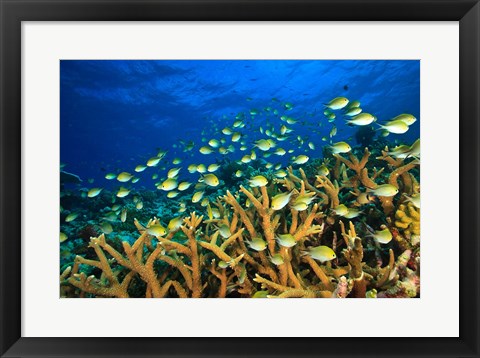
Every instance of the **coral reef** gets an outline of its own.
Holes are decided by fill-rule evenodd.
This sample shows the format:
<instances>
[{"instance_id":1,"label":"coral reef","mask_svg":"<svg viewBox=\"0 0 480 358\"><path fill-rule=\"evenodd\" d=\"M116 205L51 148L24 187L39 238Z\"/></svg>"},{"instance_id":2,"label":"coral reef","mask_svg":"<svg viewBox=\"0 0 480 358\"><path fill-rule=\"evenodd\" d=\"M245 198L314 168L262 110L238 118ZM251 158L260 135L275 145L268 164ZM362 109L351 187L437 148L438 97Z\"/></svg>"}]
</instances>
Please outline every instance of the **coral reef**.
<instances>
[{"instance_id":1,"label":"coral reef","mask_svg":"<svg viewBox=\"0 0 480 358\"><path fill-rule=\"evenodd\" d=\"M77 255L72 265L64 266L60 277L61 297L225 297L312 298L419 297L419 243L420 233L419 210L402 195L420 191L418 183L409 171L418 166L419 162L393 159L384 152L380 159L388 162L392 169L389 173L374 168L370 175L368 167L370 152L365 148L361 159L350 152L348 159L338 154L334 155L336 161L329 177L322 175L308 176L302 168L297 171L289 167L286 178L271 180L268 185L250 188L240 185L237 192L228 191L211 203L218 214L214 218L210 204L204 216L195 211L183 216L178 226L165 231L163 235L151 233L149 227L160 226L167 221L155 217L143 225L136 219L132 220L140 236L132 240L107 240L105 234L98 235L94 225L83 226L81 237L90 232L89 248L96 255ZM399 187L400 193L393 197L379 197L363 202L358 200L359 196L385 182ZM334 209L341 203L382 215L346 219L336 214ZM394 240L384 246L372 240L369 225L388 227ZM321 245L332 249L338 256L324 260L310 253ZM272 202L286 193L289 201L280 209L274 209ZM295 204L303 201L306 206L297 211ZM282 237L289 240L288 244L281 241ZM254 246L254 241L265 245Z\"/></svg>"}]
</instances>

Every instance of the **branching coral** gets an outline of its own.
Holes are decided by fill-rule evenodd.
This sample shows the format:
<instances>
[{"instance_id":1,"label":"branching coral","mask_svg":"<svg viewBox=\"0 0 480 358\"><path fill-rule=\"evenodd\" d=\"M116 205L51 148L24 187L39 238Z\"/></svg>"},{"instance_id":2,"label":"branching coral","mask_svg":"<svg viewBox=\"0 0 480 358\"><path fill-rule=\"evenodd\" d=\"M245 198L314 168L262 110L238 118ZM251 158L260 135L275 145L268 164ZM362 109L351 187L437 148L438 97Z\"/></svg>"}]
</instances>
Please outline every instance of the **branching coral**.
<instances>
[{"instance_id":1,"label":"branching coral","mask_svg":"<svg viewBox=\"0 0 480 358\"><path fill-rule=\"evenodd\" d=\"M336 154L336 164L331 175L307 175L303 169L288 168L286 178L270 180L269 185L251 188L240 186L237 192L229 192L208 204L205 217L195 212L184 218L182 224L162 235L152 235L149 227L162 224L161 219L153 218L145 225L133 220L140 236L132 242L123 241L114 243L110 236L100 235L90 238L89 247L95 255L77 256L72 267L68 267L60 274L61 297L272 297L336 298L355 297L415 297L419 295L419 279L418 250L411 250L415 244L411 240L419 234L419 211L409 202L402 202L404 190L419 192L418 184L409 171L419 165L415 160L405 165L402 160L395 160L385 154L382 158L394 168L390 173L375 169L369 174L367 166L371 153L366 148L361 159L350 153L348 159ZM385 182L398 187L401 193L397 198L379 197L382 207L376 211L385 216L376 227L386 224L394 236L392 244L383 249L372 243L371 234L363 220L347 221L334 214L332 209L345 202L345 198L353 199ZM320 246L331 248L337 256L326 259L311 254L311 250ZM280 195L286 195L288 199L280 209L271 203ZM407 240L408 246L399 245L400 240ZM280 237L289 238L289 243L282 243ZM251 243L256 241L266 245L255 246ZM394 209L395 219L388 213ZM349 169L341 172L341 165ZM216 211L217 215L212 215L212 206ZM357 206L366 205L359 200Z\"/></svg>"},{"instance_id":2,"label":"branching coral","mask_svg":"<svg viewBox=\"0 0 480 358\"><path fill-rule=\"evenodd\" d=\"M355 172L355 177L351 178L352 186L356 188L360 182L366 187L371 188L375 188L376 186L375 182L368 175L368 170L366 167L370 154L368 148L365 148L363 156L360 160L352 153L350 151L349 156L350 160L347 159L338 154L333 155L337 160L334 172L337 179L340 175L339 171L340 163L344 163L347 167Z\"/></svg>"},{"instance_id":3,"label":"branching coral","mask_svg":"<svg viewBox=\"0 0 480 358\"><path fill-rule=\"evenodd\" d=\"M366 288L366 281L364 276L362 264L363 256L363 247L360 239L357 235L354 226L351 221L348 233L345 229L344 223L341 220L340 224L343 237L346 243L347 247L344 251L344 255L350 267L349 275L353 280L354 284L351 293L352 297L361 298L365 298Z\"/></svg>"}]
</instances>

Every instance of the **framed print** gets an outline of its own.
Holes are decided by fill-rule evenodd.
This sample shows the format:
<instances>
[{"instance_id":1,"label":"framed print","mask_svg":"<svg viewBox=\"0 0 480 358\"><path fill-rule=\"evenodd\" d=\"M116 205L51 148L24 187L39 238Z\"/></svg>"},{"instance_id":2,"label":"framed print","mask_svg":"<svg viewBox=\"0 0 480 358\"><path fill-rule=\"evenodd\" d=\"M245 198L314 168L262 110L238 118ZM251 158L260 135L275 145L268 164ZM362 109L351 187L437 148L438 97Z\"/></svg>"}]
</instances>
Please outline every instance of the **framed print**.
<instances>
[{"instance_id":1,"label":"framed print","mask_svg":"<svg viewBox=\"0 0 480 358\"><path fill-rule=\"evenodd\" d=\"M386 2L223 2L2 1L2 105L1 281L2 317L1 350L3 357L101 355L144 356L270 356L362 356L374 354L415 356L430 355L478 357L478 251L477 236L478 174L478 52L479 4L475 1Z\"/></svg>"}]
</instances>

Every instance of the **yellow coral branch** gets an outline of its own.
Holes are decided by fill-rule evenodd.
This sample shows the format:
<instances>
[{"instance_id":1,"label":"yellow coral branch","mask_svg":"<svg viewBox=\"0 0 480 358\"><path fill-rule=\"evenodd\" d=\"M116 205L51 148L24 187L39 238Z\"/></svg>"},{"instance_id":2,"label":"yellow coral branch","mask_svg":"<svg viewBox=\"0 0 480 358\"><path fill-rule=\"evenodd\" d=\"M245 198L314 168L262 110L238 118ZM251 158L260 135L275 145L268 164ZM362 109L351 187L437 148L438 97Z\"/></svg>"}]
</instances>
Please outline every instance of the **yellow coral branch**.
<instances>
[{"instance_id":1,"label":"yellow coral branch","mask_svg":"<svg viewBox=\"0 0 480 358\"><path fill-rule=\"evenodd\" d=\"M333 291L333 286L328 277L320 266L316 263L314 259L307 255L303 257L303 260L308 263L316 275L321 281L326 288Z\"/></svg>"}]
</instances>

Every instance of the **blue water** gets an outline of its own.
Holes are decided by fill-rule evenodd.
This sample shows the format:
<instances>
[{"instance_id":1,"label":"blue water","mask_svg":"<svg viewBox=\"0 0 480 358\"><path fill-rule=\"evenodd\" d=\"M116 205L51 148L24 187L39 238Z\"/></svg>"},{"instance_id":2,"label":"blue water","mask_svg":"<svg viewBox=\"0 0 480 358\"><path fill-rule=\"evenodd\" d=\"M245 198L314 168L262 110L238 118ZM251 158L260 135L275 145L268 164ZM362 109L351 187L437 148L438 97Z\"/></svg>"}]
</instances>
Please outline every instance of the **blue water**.
<instances>
[{"instance_id":1,"label":"blue water","mask_svg":"<svg viewBox=\"0 0 480 358\"><path fill-rule=\"evenodd\" d=\"M240 143L234 143L236 150L227 157L235 161L251 151L253 140L267 137L259 133L259 128L267 129L267 121L277 129L283 124L277 117L284 115L297 119L298 123L286 126L293 129L290 140L276 144L286 149L295 149L294 153L281 157L273 156L265 160L275 163L287 164L292 155L306 154L313 158L322 156L322 146L329 144L320 138L328 136L334 124L339 132L332 138L333 142L344 140L357 147L354 135L358 128L347 126L340 110L334 123L329 123L323 113L325 103L338 96L360 101L363 111L377 116L379 122L386 121L402 113L409 113L420 119L420 61L262 61L102 61L64 60L60 62L61 80L61 162L66 164L65 170L77 174L83 179L94 179L95 186L118 186L118 182L103 179L107 172L134 171L135 165L142 164L162 150L169 150L164 162L166 169L173 167L171 160L177 156L184 161L179 165L184 168L191 163L208 165L224 157L219 154L202 155L198 149L211 139L227 138L226 146L233 143L219 131L227 126L231 127L237 114L245 113L245 128L237 130L243 134L248 151L239 151ZM383 139L392 145L400 143L410 144L419 137L419 120L405 134L389 136ZM164 172L152 168L137 174L142 180L137 184L154 190L151 174L158 172L161 179ZM184 152L181 140L195 142L193 151ZM285 102L293 103L293 110L287 111L284 106ZM254 116L249 115L250 109L257 109L260 113ZM305 141L299 148L297 136ZM315 151L309 148L307 142L315 144ZM271 114L273 109L279 109L278 116Z\"/></svg>"}]
</instances>

